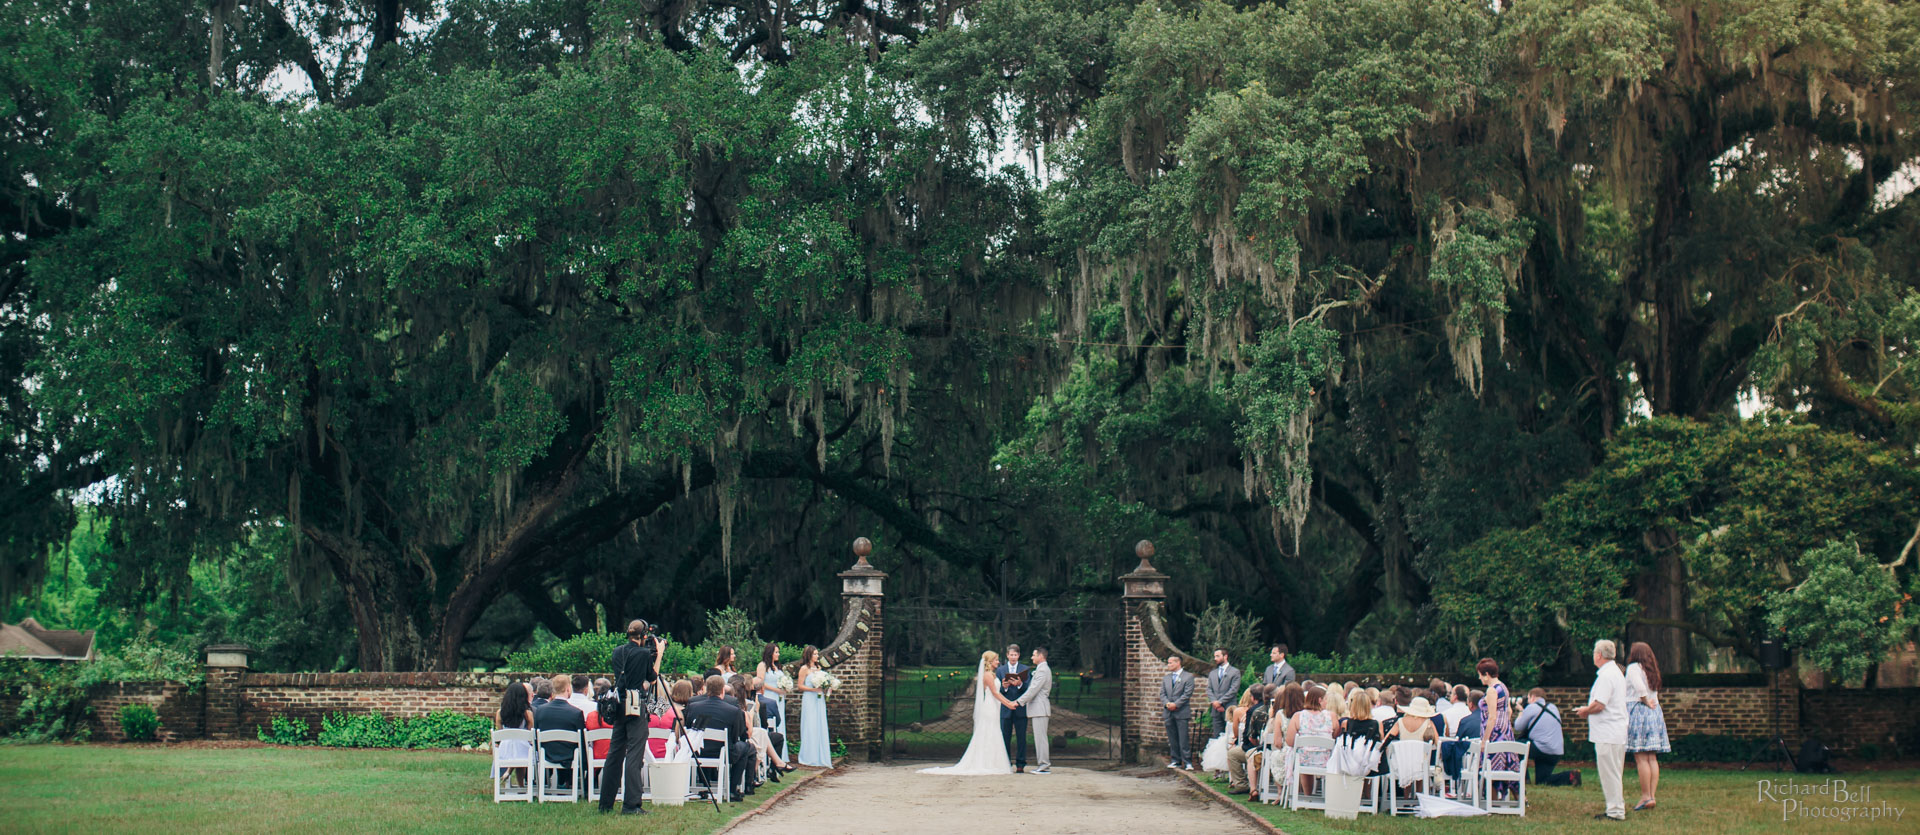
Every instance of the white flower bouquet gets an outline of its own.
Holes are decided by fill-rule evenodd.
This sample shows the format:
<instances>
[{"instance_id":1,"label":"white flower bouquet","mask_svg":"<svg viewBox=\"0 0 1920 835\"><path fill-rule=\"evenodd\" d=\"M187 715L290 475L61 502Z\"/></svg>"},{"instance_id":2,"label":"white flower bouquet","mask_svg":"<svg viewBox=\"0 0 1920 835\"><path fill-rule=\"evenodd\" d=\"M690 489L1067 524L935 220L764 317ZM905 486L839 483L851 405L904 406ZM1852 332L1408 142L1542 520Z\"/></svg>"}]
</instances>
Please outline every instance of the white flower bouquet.
<instances>
[{"instance_id":1,"label":"white flower bouquet","mask_svg":"<svg viewBox=\"0 0 1920 835\"><path fill-rule=\"evenodd\" d=\"M823 697L830 699L832 691L840 687L842 683L838 677L823 670L816 673L815 686L825 691Z\"/></svg>"},{"instance_id":2,"label":"white flower bouquet","mask_svg":"<svg viewBox=\"0 0 1920 835\"><path fill-rule=\"evenodd\" d=\"M777 668L769 672L764 685L777 690L784 694L791 693L794 687L794 681L791 675L784 671Z\"/></svg>"}]
</instances>

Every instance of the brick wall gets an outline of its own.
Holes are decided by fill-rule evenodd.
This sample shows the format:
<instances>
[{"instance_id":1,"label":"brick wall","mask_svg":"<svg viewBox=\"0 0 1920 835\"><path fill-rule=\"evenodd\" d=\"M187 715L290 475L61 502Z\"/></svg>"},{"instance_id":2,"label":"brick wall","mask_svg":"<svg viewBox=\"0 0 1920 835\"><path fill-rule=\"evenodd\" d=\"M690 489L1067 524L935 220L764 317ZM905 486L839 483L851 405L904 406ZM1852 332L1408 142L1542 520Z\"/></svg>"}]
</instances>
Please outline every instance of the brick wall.
<instances>
[{"instance_id":1,"label":"brick wall","mask_svg":"<svg viewBox=\"0 0 1920 835\"><path fill-rule=\"evenodd\" d=\"M1131 599L1126 602L1124 623L1126 646L1124 665L1123 708L1127 728L1123 729L1123 758L1130 762L1140 761L1144 757L1166 757L1169 751L1164 705L1158 697L1167 672L1167 656L1176 654L1183 656L1183 670L1195 675L1195 687L1190 701L1191 721L1188 731L1188 748L1196 760L1211 733L1210 724L1202 721L1202 713L1209 709L1206 676L1212 666L1181 651L1166 639L1160 620L1159 600Z\"/></svg>"},{"instance_id":2,"label":"brick wall","mask_svg":"<svg viewBox=\"0 0 1920 835\"><path fill-rule=\"evenodd\" d=\"M170 742L203 738L204 690L191 690L179 682L143 682L98 685L89 692L89 703L92 709L88 723L94 740L121 742L126 740L119 724L119 711L128 704L144 704L154 708L159 715L160 723L157 736L160 741Z\"/></svg>"},{"instance_id":3,"label":"brick wall","mask_svg":"<svg viewBox=\"0 0 1920 835\"><path fill-rule=\"evenodd\" d=\"M237 726L240 738L251 737L275 715L301 719L317 730L322 716L329 713L369 713L377 711L386 716L411 718L442 710L491 718L499 705L502 692L510 682L524 682L540 673L495 673L404 672L400 673L334 673L248 674L240 678Z\"/></svg>"},{"instance_id":4,"label":"brick wall","mask_svg":"<svg viewBox=\"0 0 1920 835\"><path fill-rule=\"evenodd\" d=\"M1920 687L1903 687L1872 690L1802 690L1799 706L1799 726L1802 732L1815 736L1832 748L1844 754L1854 754L1862 744L1873 744L1885 750L1896 750L1899 743L1920 744Z\"/></svg>"},{"instance_id":5,"label":"brick wall","mask_svg":"<svg viewBox=\"0 0 1920 835\"><path fill-rule=\"evenodd\" d=\"M828 701L829 728L832 738L845 743L850 758L879 761L883 755L882 710L883 663L881 654L882 598L876 597L847 597L846 625L826 656L830 664L824 667L841 680L842 686ZM789 730L798 730L797 712L790 720ZM791 707L798 704L799 699L793 699Z\"/></svg>"}]
</instances>

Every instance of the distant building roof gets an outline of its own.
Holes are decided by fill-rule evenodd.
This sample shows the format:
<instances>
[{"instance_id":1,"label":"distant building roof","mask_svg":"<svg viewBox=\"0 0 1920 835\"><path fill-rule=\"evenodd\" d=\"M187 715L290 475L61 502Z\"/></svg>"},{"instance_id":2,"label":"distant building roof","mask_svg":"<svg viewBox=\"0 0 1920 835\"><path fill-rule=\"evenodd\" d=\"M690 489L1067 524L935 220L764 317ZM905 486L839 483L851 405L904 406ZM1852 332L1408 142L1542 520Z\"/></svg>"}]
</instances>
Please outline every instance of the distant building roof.
<instances>
[{"instance_id":1,"label":"distant building roof","mask_svg":"<svg viewBox=\"0 0 1920 835\"><path fill-rule=\"evenodd\" d=\"M0 624L0 656L72 661L92 660L94 656L94 632L90 630L52 630L44 628L32 618L27 618L16 625Z\"/></svg>"}]
</instances>

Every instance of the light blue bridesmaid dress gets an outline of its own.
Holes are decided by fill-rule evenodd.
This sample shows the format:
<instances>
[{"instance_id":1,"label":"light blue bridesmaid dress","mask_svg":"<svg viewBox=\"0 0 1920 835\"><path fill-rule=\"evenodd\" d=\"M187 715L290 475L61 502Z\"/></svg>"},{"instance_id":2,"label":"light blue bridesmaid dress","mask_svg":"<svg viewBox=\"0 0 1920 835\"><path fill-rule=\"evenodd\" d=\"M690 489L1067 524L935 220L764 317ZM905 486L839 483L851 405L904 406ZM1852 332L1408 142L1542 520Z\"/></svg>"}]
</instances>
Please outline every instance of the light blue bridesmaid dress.
<instances>
[{"instance_id":1,"label":"light blue bridesmaid dress","mask_svg":"<svg viewBox=\"0 0 1920 835\"><path fill-rule=\"evenodd\" d=\"M831 767L832 760L826 701L820 692L804 692L801 706L799 764L816 767ZM821 674L817 671L808 677L807 685L817 687Z\"/></svg>"}]
</instances>

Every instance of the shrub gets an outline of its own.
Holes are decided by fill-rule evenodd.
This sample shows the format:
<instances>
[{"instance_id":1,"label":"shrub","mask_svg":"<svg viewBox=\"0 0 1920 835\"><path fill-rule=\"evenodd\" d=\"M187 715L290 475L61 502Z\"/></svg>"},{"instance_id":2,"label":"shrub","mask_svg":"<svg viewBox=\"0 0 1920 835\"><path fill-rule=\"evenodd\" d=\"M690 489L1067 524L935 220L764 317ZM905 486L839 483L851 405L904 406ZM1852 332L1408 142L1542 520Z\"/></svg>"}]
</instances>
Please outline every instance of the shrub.
<instances>
[{"instance_id":1,"label":"shrub","mask_svg":"<svg viewBox=\"0 0 1920 835\"><path fill-rule=\"evenodd\" d=\"M490 718L460 714L449 711L435 711L424 716L396 723L405 727L398 735L406 748L457 748L482 746L489 742L493 723Z\"/></svg>"},{"instance_id":2,"label":"shrub","mask_svg":"<svg viewBox=\"0 0 1920 835\"><path fill-rule=\"evenodd\" d=\"M528 649L509 654L505 660L508 669L518 671L543 672L577 672L589 674L603 673L609 671L608 662L612 652L627 640L624 633L586 632L567 639L538 644Z\"/></svg>"},{"instance_id":3,"label":"shrub","mask_svg":"<svg viewBox=\"0 0 1920 835\"><path fill-rule=\"evenodd\" d=\"M257 727L257 737L260 741L276 745L301 746L313 744L312 731L306 722L282 716L276 716L271 718L269 726Z\"/></svg>"},{"instance_id":4,"label":"shrub","mask_svg":"<svg viewBox=\"0 0 1920 835\"><path fill-rule=\"evenodd\" d=\"M10 723L13 727L9 738L15 741L34 743L71 739L84 740L89 732L86 720L92 711L87 699L84 665L55 663L13 658L0 658L0 690L21 693L24 697Z\"/></svg>"},{"instance_id":5,"label":"shrub","mask_svg":"<svg viewBox=\"0 0 1920 835\"><path fill-rule=\"evenodd\" d=\"M400 736L395 732L394 723L378 712L367 714L328 714L323 717L320 731L317 737L317 744L327 747L358 748L384 748L403 747Z\"/></svg>"},{"instance_id":6,"label":"shrub","mask_svg":"<svg viewBox=\"0 0 1920 835\"><path fill-rule=\"evenodd\" d=\"M160 722L157 712L153 707L143 704L130 704L122 707L118 714L118 720L124 736L129 741L150 741L156 738Z\"/></svg>"}]
</instances>

